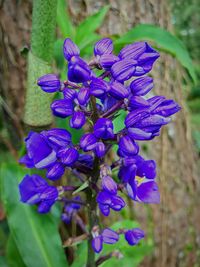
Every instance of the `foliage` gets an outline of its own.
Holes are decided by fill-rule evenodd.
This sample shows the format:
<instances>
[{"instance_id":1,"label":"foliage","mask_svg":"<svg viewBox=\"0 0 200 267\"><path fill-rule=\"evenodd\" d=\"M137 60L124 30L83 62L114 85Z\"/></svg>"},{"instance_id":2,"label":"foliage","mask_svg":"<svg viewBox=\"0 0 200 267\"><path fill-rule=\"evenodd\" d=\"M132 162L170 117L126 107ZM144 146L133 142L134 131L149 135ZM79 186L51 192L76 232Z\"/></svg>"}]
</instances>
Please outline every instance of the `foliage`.
<instances>
[{"instance_id":1,"label":"foliage","mask_svg":"<svg viewBox=\"0 0 200 267\"><path fill-rule=\"evenodd\" d=\"M23 169L13 162L3 163L0 174L1 180L1 187L2 197L7 216L10 232L7 248L7 255L10 266L17 267L23 267L21 262L23 258L24 264L29 267L35 267L35 262L37 258L37 266L46 267L56 266L59 261L59 266L66 266L66 262L60 239L57 227L58 227L58 221L56 218L55 213L42 216L38 216L36 210L31 207L23 205L19 200L18 183L25 173ZM15 264L14 266L12 256L16 255ZM51 242L49 242L49 238L51 238Z\"/></svg>"}]
</instances>

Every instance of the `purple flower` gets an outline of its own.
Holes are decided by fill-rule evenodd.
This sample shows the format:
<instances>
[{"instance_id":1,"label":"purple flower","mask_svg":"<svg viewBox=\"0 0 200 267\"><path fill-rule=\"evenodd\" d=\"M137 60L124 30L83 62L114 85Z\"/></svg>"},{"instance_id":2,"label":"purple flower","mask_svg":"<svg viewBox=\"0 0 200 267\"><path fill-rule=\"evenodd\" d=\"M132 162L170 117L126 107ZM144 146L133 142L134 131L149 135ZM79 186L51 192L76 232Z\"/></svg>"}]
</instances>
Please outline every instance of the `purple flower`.
<instances>
[{"instance_id":1,"label":"purple flower","mask_svg":"<svg viewBox=\"0 0 200 267\"><path fill-rule=\"evenodd\" d=\"M137 140L148 140L152 139L153 135L151 132L147 132L143 130L138 128L133 128L135 127L131 128L132 127L128 128L128 135L132 138L130 139Z\"/></svg>"},{"instance_id":2,"label":"purple flower","mask_svg":"<svg viewBox=\"0 0 200 267\"><path fill-rule=\"evenodd\" d=\"M101 97L109 90L109 86L107 82L99 78L93 78L90 84L90 94L95 96L96 97Z\"/></svg>"},{"instance_id":3,"label":"purple flower","mask_svg":"<svg viewBox=\"0 0 200 267\"><path fill-rule=\"evenodd\" d=\"M99 236L95 236L92 240L92 246L93 250L97 253L100 253L102 251L103 247L103 239L101 235L97 235Z\"/></svg>"},{"instance_id":4,"label":"purple flower","mask_svg":"<svg viewBox=\"0 0 200 267\"><path fill-rule=\"evenodd\" d=\"M67 130L58 128L53 128L47 131L42 131L41 134L47 138L49 144L52 146L59 147L57 148L69 145L71 142L71 135Z\"/></svg>"},{"instance_id":5,"label":"purple flower","mask_svg":"<svg viewBox=\"0 0 200 267\"><path fill-rule=\"evenodd\" d=\"M140 76L145 74L149 72L152 68L154 62L158 59L159 55L159 53L152 48L148 43L144 42L138 42L131 44L124 47L120 52L119 56L122 60L127 59L132 59L137 61L137 67L136 67L134 75L136 76Z\"/></svg>"},{"instance_id":6,"label":"purple flower","mask_svg":"<svg viewBox=\"0 0 200 267\"><path fill-rule=\"evenodd\" d=\"M64 99L70 100L71 104L77 96L77 92L73 89L67 87L66 86L62 92L64 97Z\"/></svg>"},{"instance_id":7,"label":"purple flower","mask_svg":"<svg viewBox=\"0 0 200 267\"><path fill-rule=\"evenodd\" d=\"M61 86L61 84L60 80L57 75L53 74L47 74L39 78L37 82L38 86L40 86L42 90L48 93L52 93L60 90Z\"/></svg>"},{"instance_id":8,"label":"purple flower","mask_svg":"<svg viewBox=\"0 0 200 267\"><path fill-rule=\"evenodd\" d=\"M48 167L54 163L55 163L57 159L56 157L56 153L49 144L46 138L41 134L34 132L30 132L28 136L25 140L26 144L27 154L26 160L29 160L29 165L32 161L32 166L33 166L40 169Z\"/></svg>"},{"instance_id":9,"label":"purple flower","mask_svg":"<svg viewBox=\"0 0 200 267\"><path fill-rule=\"evenodd\" d=\"M88 133L86 134L85 134L81 137L80 142L80 146L83 150L84 151L89 151L94 149L98 140L97 139L94 134Z\"/></svg>"},{"instance_id":10,"label":"purple flower","mask_svg":"<svg viewBox=\"0 0 200 267\"><path fill-rule=\"evenodd\" d=\"M63 212L61 217L62 221L63 221L67 224L69 224L71 222L72 218L73 215L77 213L77 211L81 208L80 204L75 203L71 202L73 203L65 204L64 208L64 212ZM79 196L75 196L77 197L72 198L72 202L73 200L77 201L81 201L81 197Z\"/></svg>"},{"instance_id":11,"label":"purple flower","mask_svg":"<svg viewBox=\"0 0 200 267\"><path fill-rule=\"evenodd\" d=\"M127 166L124 166L120 167L120 169L118 173L118 175L121 181L126 184L126 182L127 184L129 180L134 180L136 175L137 168L136 164L131 164Z\"/></svg>"},{"instance_id":12,"label":"purple flower","mask_svg":"<svg viewBox=\"0 0 200 267\"><path fill-rule=\"evenodd\" d=\"M94 55L97 56L101 56L105 54L111 54L113 50L113 43L111 39L107 38L104 38L100 40L95 44L94 49Z\"/></svg>"},{"instance_id":13,"label":"purple flower","mask_svg":"<svg viewBox=\"0 0 200 267\"><path fill-rule=\"evenodd\" d=\"M73 104L71 100L64 99L60 99L58 100L54 100L51 105L51 109L52 109L54 115L62 118L65 118L73 114Z\"/></svg>"},{"instance_id":14,"label":"purple flower","mask_svg":"<svg viewBox=\"0 0 200 267\"><path fill-rule=\"evenodd\" d=\"M113 64L111 68L111 73L114 79L116 79L118 81L123 82L130 79L134 74L136 70L137 61L130 59L123 59L125 60L121 60Z\"/></svg>"},{"instance_id":15,"label":"purple flower","mask_svg":"<svg viewBox=\"0 0 200 267\"><path fill-rule=\"evenodd\" d=\"M69 167L70 167L77 161L79 157L79 153L78 152L75 148L71 147L67 148L62 148L58 151L57 155L59 159L60 159L62 163Z\"/></svg>"},{"instance_id":16,"label":"purple flower","mask_svg":"<svg viewBox=\"0 0 200 267\"><path fill-rule=\"evenodd\" d=\"M112 139L114 137L113 128L114 128L113 125L112 121L108 119L104 118L99 118L95 124L94 127L94 134L96 137L97 138L108 139Z\"/></svg>"},{"instance_id":17,"label":"purple flower","mask_svg":"<svg viewBox=\"0 0 200 267\"><path fill-rule=\"evenodd\" d=\"M78 179L77 184L78 188L84 182L89 181L87 186L91 193L97 194L96 199L99 209L104 216L109 216L110 210L119 211L127 205L121 195L125 193L134 201L145 203L160 203L160 196L156 179L156 164L154 160L147 160L139 155L139 146L137 141L150 140L159 135L162 127L170 122L170 116L180 110L179 105L174 101L163 96L154 96L147 99L146 95L153 89L153 78L144 75L151 70L159 54L147 42L138 42L125 46L116 57L113 53L113 41L108 38L101 39L95 45L93 59L87 62L80 57L80 49L68 38L64 40L63 49L64 57L68 61L65 81L61 81L56 74L48 74L38 78L38 84L42 90L48 93L59 91L63 98L54 100L51 105L53 115L63 118L69 117L69 128L81 129L87 121L86 129L89 133L84 133L77 143L73 146L71 133L64 129L57 129L45 130L40 133L30 132L25 140L27 152L19 161L30 168L46 169L46 178L55 181L64 175L66 167L73 172L72 179L76 175ZM37 203L39 212L43 213L48 212L57 200L64 202L64 208L61 218L66 223L70 223L75 214L78 223L83 226L76 214L80 208L80 197L72 197L72 202L62 195L66 191L74 190L74 186L56 187L50 185L38 175L26 175L19 186L21 201L32 205ZM126 241L131 245L136 245L144 236L144 232L138 228L132 229L121 229L117 232L107 228L99 232L99 225L92 225L92 247L96 253L102 252L103 244L115 244L119 239L119 234L124 234ZM125 112L127 113L124 121L125 127L119 131L114 133L114 120ZM112 164L107 156L112 147L118 145L117 154ZM118 179L112 179L112 169L119 168ZM92 208L92 202L86 197L86 208ZM95 173L99 175L94 185L92 177ZM68 191L67 197L71 196Z\"/></svg>"},{"instance_id":18,"label":"purple flower","mask_svg":"<svg viewBox=\"0 0 200 267\"><path fill-rule=\"evenodd\" d=\"M47 182L41 177L38 175L34 174L30 176L28 175L25 176L19 185L19 189L21 197L21 201L23 202L31 205L38 204L38 212L43 213L49 212L53 204L54 204L58 197L58 192L57 188L53 186L49 186Z\"/></svg>"},{"instance_id":19,"label":"purple flower","mask_svg":"<svg viewBox=\"0 0 200 267\"><path fill-rule=\"evenodd\" d=\"M118 60L119 62L119 58L116 56L112 54L105 54L101 56L99 60L99 64L102 68L106 70L110 70L113 64L117 62Z\"/></svg>"},{"instance_id":20,"label":"purple flower","mask_svg":"<svg viewBox=\"0 0 200 267\"><path fill-rule=\"evenodd\" d=\"M87 104L88 100L89 102L90 97L90 93L89 88L81 88L77 96L77 99L80 105L84 105Z\"/></svg>"},{"instance_id":21,"label":"purple flower","mask_svg":"<svg viewBox=\"0 0 200 267\"><path fill-rule=\"evenodd\" d=\"M97 197L96 201L98 202L99 206L99 208L103 214L103 215L108 216L110 212L110 209L112 209L116 211L120 211L125 205L125 203L123 199L119 196L111 194L104 190L97 195Z\"/></svg>"},{"instance_id":22,"label":"purple flower","mask_svg":"<svg viewBox=\"0 0 200 267\"><path fill-rule=\"evenodd\" d=\"M76 44L73 43L71 39L67 38L68 39L65 39L63 46L63 52L64 56L66 59L66 60L70 61L73 56L79 56L80 52L80 51Z\"/></svg>"},{"instance_id":23,"label":"purple flower","mask_svg":"<svg viewBox=\"0 0 200 267\"><path fill-rule=\"evenodd\" d=\"M53 181L61 178L65 171L65 167L64 164L63 164L60 162L55 162L54 164L49 167L48 167L46 175L48 179L53 180Z\"/></svg>"},{"instance_id":24,"label":"purple flower","mask_svg":"<svg viewBox=\"0 0 200 267\"><path fill-rule=\"evenodd\" d=\"M142 230L138 228L135 228L131 230L127 230L124 235L126 240L127 241L129 245L133 246L138 244L140 240L144 238L145 235L143 230Z\"/></svg>"},{"instance_id":25,"label":"purple flower","mask_svg":"<svg viewBox=\"0 0 200 267\"><path fill-rule=\"evenodd\" d=\"M114 231L114 230L107 228L105 228L102 232L103 243L110 244L115 244L119 239L119 234Z\"/></svg>"},{"instance_id":26,"label":"purple flower","mask_svg":"<svg viewBox=\"0 0 200 267\"><path fill-rule=\"evenodd\" d=\"M127 97L128 97L129 93L126 87L120 83L116 81L112 83L110 87L109 94L115 98L118 99L123 99Z\"/></svg>"},{"instance_id":27,"label":"purple flower","mask_svg":"<svg viewBox=\"0 0 200 267\"><path fill-rule=\"evenodd\" d=\"M109 228L105 228L102 232L101 234L96 235L96 232L94 238L92 240L92 246L93 250L97 253L100 253L102 251L103 247L103 243L108 244L115 244L119 239L119 235L113 230Z\"/></svg>"},{"instance_id":28,"label":"purple flower","mask_svg":"<svg viewBox=\"0 0 200 267\"><path fill-rule=\"evenodd\" d=\"M97 142L95 148L95 150L94 150L97 157L101 158L102 157L105 155L106 150L105 146L103 142Z\"/></svg>"},{"instance_id":29,"label":"purple flower","mask_svg":"<svg viewBox=\"0 0 200 267\"><path fill-rule=\"evenodd\" d=\"M150 106L149 102L142 97L140 96L133 96L135 95L131 96L129 99L129 103L128 104L131 109L143 108L148 107Z\"/></svg>"},{"instance_id":30,"label":"purple flower","mask_svg":"<svg viewBox=\"0 0 200 267\"><path fill-rule=\"evenodd\" d=\"M119 144L119 148L118 153L122 156L132 156L138 154L139 150L139 146L128 136L124 136L120 138Z\"/></svg>"},{"instance_id":31,"label":"purple flower","mask_svg":"<svg viewBox=\"0 0 200 267\"><path fill-rule=\"evenodd\" d=\"M153 78L147 76L143 76L145 77L138 78L132 81L130 85L131 93L132 91L133 95L139 96L143 96L147 94L153 87Z\"/></svg>"},{"instance_id":32,"label":"purple flower","mask_svg":"<svg viewBox=\"0 0 200 267\"><path fill-rule=\"evenodd\" d=\"M129 181L126 186L129 197L136 201L141 202L148 204L159 204L160 202L160 196L158 186L156 182L154 180L142 179L142 181L138 183L137 181L133 180L129 180Z\"/></svg>"},{"instance_id":33,"label":"purple flower","mask_svg":"<svg viewBox=\"0 0 200 267\"><path fill-rule=\"evenodd\" d=\"M152 114L156 114L161 116L164 117L168 117L174 114L180 110L182 108L173 100L164 100L161 104L152 111Z\"/></svg>"},{"instance_id":34,"label":"purple flower","mask_svg":"<svg viewBox=\"0 0 200 267\"><path fill-rule=\"evenodd\" d=\"M117 185L115 181L109 176L104 176L102 179L102 189L108 192L109 193L116 195L117 193Z\"/></svg>"},{"instance_id":35,"label":"purple flower","mask_svg":"<svg viewBox=\"0 0 200 267\"><path fill-rule=\"evenodd\" d=\"M90 80L91 78L91 71L89 67L86 62L79 57L75 56L73 56L70 61L68 65L68 79L72 82L78 83L82 83Z\"/></svg>"},{"instance_id":36,"label":"purple flower","mask_svg":"<svg viewBox=\"0 0 200 267\"><path fill-rule=\"evenodd\" d=\"M85 124L86 120L84 113L80 111L75 111L77 112L74 112L70 120L70 127L73 128L79 129L82 128L83 125Z\"/></svg>"}]
</instances>

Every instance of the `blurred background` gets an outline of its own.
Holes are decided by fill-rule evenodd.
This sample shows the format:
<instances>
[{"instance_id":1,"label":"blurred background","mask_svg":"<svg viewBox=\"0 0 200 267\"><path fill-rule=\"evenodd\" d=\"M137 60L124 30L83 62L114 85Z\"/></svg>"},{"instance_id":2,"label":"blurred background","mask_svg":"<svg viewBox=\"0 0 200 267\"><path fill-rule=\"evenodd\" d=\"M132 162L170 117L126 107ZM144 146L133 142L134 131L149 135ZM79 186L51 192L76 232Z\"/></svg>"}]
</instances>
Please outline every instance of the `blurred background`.
<instances>
[{"instance_id":1,"label":"blurred background","mask_svg":"<svg viewBox=\"0 0 200 267\"><path fill-rule=\"evenodd\" d=\"M154 93L175 99L183 109L174 117L172 122L162 130L161 136L149 144L143 143L143 152L146 157L156 159L158 166L158 178L161 195L161 205L142 205L130 203L130 210L124 214L113 214L112 218L106 219L104 223L108 225L125 220L127 224L135 223L140 225L147 233L147 240L140 246L130 250L123 243L119 249L125 254L125 260L107 263L101 266L117 266L130 267L134 266L149 267L200 267L200 196L199 167L200 145L200 51L199 47L200 35L200 0L92 0L58 0L57 6L56 29L56 38L53 48L53 69L65 78L65 67L62 57L62 43L65 37L70 37L77 42L81 49L82 56L87 59L92 52L91 46L102 37L110 37L115 41L116 52L125 44L140 40L146 40L161 52L161 56L152 73L155 81ZM0 7L0 154L1 173L0 180L1 191L0 200L0 266L13 267L32 267L55 266L53 263L45 263L42 259L35 234L46 226L47 232L39 232L39 238L44 235L40 245L44 247L43 253L51 253L47 244L53 242L50 235L58 237L51 225L49 217L39 218L35 211L23 208L18 199L17 174L21 180L24 171L16 163L24 151L23 140L29 129L37 130L47 128L51 126L66 127L66 121L53 121L47 125L44 119L43 125L32 125L25 120L25 114L27 83L27 56L31 46L32 10L34 1L26 0L0 0ZM84 255L85 244L72 248L64 248L69 261L74 267L83 266L78 255ZM63 225L59 225L62 240L64 243L63 232L69 231L66 235L70 236L70 228ZM72 132L74 141L78 140L81 132ZM122 127L123 116L118 118L116 125ZM58 227L58 212L53 213ZM73 263L73 259L78 259L77 264ZM38 263L34 257L38 255ZM45 119L45 112L41 115ZM29 215L33 220L31 224Z\"/></svg>"}]
</instances>

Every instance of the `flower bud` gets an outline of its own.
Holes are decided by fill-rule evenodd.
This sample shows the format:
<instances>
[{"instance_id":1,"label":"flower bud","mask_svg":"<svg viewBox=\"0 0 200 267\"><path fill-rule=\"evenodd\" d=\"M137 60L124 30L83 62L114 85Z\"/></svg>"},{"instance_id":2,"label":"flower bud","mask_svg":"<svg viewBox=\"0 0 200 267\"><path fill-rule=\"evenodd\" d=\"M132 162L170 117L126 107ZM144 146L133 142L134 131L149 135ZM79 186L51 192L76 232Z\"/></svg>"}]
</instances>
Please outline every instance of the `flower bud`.
<instances>
[{"instance_id":1,"label":"flower bud","mask_svg":"<svg viewBox=\"0 0 200 267\"><path fill-rule=\"evenodd\" d=\"M87 81L91 79L91 71L89 67L85 61L78 57L73 56L70 61L68 67L68 77L69 81L77 83L82 83Z\"/></svg>"},{"instance_id":2,"label":"flower bud","mask_svg":"<svg viewBox=\"0 0 200 267\"><path fill-rule=\"evenodd\" d=\"M66 59L66 60L70 61L73 56L79 56L80 52L80 51L76 44L73 43L71 39L67 38L68 39L65 39L63 46L63 50L64 56Z\"/></svg>"},{"instance_id":3,"label":"flower bud","mask_svg":"<svg viewBox=\"0 0 200 267\"><path fill-rule=\"evenodd\" d=\"M55 162L53 165L48 168L46 176L48 179L53 180L53 181L61 178L64 173L65 169L63 164L59 162Z\"/></svg>"},{"instance_id":4,"label":"flower bud","mask_svg":"<svg viewBox=\"0 0 200 267\"><path fill-rule=\"evenodd\" d=\"M146 76L144 77L138 78L132 81L130 85L130 88L133 94L139 96L143 96L147 94L153 87L153 78Z\"/></svg>"},{"instance_id":5,"label":"flower bud","mask_svg":"<svg viewBox=\"0 0 200 267\"><path fill-rule=\"evenodd\" d=\"M93 250L97 253L100 253L103 247L103 240L101 235L97 236L92 239L92 246Z\"/></svg>"},{"instance_id":6,"label":"flower bud","mask_svg":"<svg viewBox=\"0 0 200 267\"><path fill-rule=\"evenodd\" d=\"M111 54L113 50L113 43L111 39L107 38L104 38L100 40L95 44L94 49L94 55L97 56L101 56L105 54Z\"/></svg>"},{"instance_id":7,"label":"flower bud","mask_svg":"<svg viewBox=\"0 0 200 267\"><path fill-rule=\"evenodd\" d=\"M96 156L100 158L104 156L105 154L105 146L103 142L97 142L96 146L95 147L95 152Z\"/></svg>"},{"instance_id":8,"label":"flower bud","mask_svg":"<svg viewBox=\"0 0 200 267\"><path fill-rule=\"evenodd\" d=\"M54 115L62 118L65 118L71 115L72 115L73 111L73 105L71 101L66 99L60 99L58 100L54 100L51 105L51 109L52 109Z\"/></svg>"},{"instance_id":9,"label":"flower bud","mask_svg":"<svg viewBox=\"0 0 200 267\"><path fill-rule=\"evenodd\" d=\"M103 230L101 235L103 239L103 242L107 244L115 244L119 239L119 234L114 231L114 230L107 228Z\"/></svg>"},{"instance_id":10,"label":"flower bud","mask_svg":"<svg viewBox=\"0 0 200 267\"><path fill-rule=\"evenodd\" d=\"M112 83L109 91L109 94L117 99L123 99L127 97L128 97L129 93L127 88L122 84L116 81Z\"/></svg>"},{"instance_id":11,"label":"flower bud","mask_svg":"<svg viewBox=\"0 0 200 267\"><path fill-rule=\"evenodd\" d=\"M46 131L42 131L41 134L47 138L48 142L52 145L59 146L57 147L62 147L68 145L71 141L71 134L67 130L58 128L53 128L51 129Z\"/></svg>"},{"instance_id":12,"label":"flower bud","mask_svg":"<svg viewBox=\"0 0 200 267\"><path fill-rule=\"evenodd\" d=\"M114 78L115 79L121 82L128 80L134 75L136 66L138 62L132 59L123 59L113 64L111 68L111 73Z\"/></svg>"},{"instance_id":13,"label":"flower bud","mask_svg":"<svg viewBox=\"0 0 200 267\"><path fill-rule=\"evenodd\" d=\"M122 152L125 156L129 156L136 155L139 151L139 146L128 136L124 136L120 138L119 145L119 150L123 151Z\"/></svg>"},{"instance_id":14,"label":"flower bud","mask_svg":"<svg viewBox=\"0 0 200 267\"><path fill-rule=\"evenodd\" d=\"M93 78L90 84L90 91L91 95L93 95L97 97L101 97L102 96L107 92L109 88L108 83L100 78Z\"/></svg>"},{"instance_id":15,"label":"flower bud","mask_svg":"<svg viewBox=\"0 0 200 267\"><path fill-rule=\"evenodd\" d=\"M117 194L117 185L113 179L109 176L104 176L102 179L102 188L109 193L113 194Z\"/></svg>"},{"instance_id":16,"label":"flower bud","mask_svg":"<svg viewBox=\"0 0 200 267\"><path fill-rule=\"evenodd\" d=\"M57 75L53 74L47 74L39 78L37 82L38 86L40 86L42 90L48 93L52 93L58 91L59 91L60 87L61 87L61 83L60 80Z\"/></svg>"},{"instance_id":17,"label":"flower bud","mask_svg":"<svg viewBox=\"0 0 200 267\"><path fill-rule=\"evenodd\" d=\"M84 135L83 135L80 140L80 146L83 150L84 151L86 152L94 149L98 140L97 139L94 135L94 134L89 133Z\"/></svg>"},{"instance_id":18,"label":"flower bud","mask_svg":"<svg viewBox=\"0 0 200 267\"><path fill-rule=\"evenodd\" d=\"M65 99L73 101L77 96L77 93L74 89L68 88L67 87L62 91L64 98Z\"/></svg>"},{"instance_id":19,"label":"flower bud","mask_svg":"<svg viewBox=\"0 0 200 267\"><path fill-rule=\"evenodd\" d=\"M112 54L105 54L101 56L99 60L99 63L102 68L106 70L110 70L110 69L114 63L115 63L120 60L119 59L117 56L116 56Z\"/></svg>"},{"instance_id":20,"label":"flower bud","mask_svg":"<svg viewBox=\"0 0 200 267\"><path fill-rule=\"evenodd\" d=\"M137 140L150 140L152 137L152 133L150 132L145 132L144 130L137 128L128 128L128 135L132 138L130 139Z\"/></svg>"},{"instance_id":21,"label":"flower bud","mask_svg":"<svg viewBox=\"0 0 200 267\"><path fill-rule=\"evenodd\" d=\"M94 127L94 134L97 138L108 139L112 139L114 137L113 128L114 128L113 125L112 121L109 119L103 118L99 118L95 124Z\"/></svg>"},{"instance_id":22,"label":"flower bud","mask_svg":"<svg viewBox=\"0 0 200 267\"><path fill-rule=\"evenodd\" d=\"M78 94L77 98L80 105L84 105L88 103L87 102L89 101L90 96L90 92L88 88L81 88Z\"/></svg>"},{"instance_id":23,"label":"flower bud","mask_svg":"<svg viewBox=\"0 0 200 267\"><path fill-rule=\"evenodd\" d=\"M138 228L135 228L131 230L127 230L125 233L125 238L128 243L128 244L132 246L137 245L140 240L140 239L144 238L145 234L144 235L144 231L142 231L142 230Z\"/></svg>"},{"instance_id":24,"label":"flower bud","mask_svg":"<svg viewBox=\"0 0 200 267\"><path fill-rule=\"evenodd\" d=\"M58 158L60 158L61 162L67 166L71 167L78 159L79 155L78 151L74 148L70 147L71 148L63 148L59 150L57 154Z\"/></svg>"},{"instance_id":25,"label":"flower bud","mask_svg":"<svg viewBox=\"0 0 200 267\"><path fill-rule=\"evenodd\" d=\"M70 120L70 127L73 128L79 129L82 128L83 125L85 124L86 120L84 113L80 111L76 111L78 112L74 112Z\"/></svg>"}]
</instances>

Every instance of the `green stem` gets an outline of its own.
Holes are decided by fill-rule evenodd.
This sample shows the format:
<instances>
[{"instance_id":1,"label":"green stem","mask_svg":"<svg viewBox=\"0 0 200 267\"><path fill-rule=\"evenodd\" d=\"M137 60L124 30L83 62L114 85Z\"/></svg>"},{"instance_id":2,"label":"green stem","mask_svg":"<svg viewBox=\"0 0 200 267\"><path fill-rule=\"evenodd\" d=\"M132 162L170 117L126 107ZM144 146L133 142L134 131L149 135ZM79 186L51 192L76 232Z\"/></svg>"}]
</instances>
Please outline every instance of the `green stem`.
<instances>
[{"instance_id":1,"label":"green stem","mask_svg":"<svg viewBox=\"0 0 200 267\"><path fill-rule=\"evenodd\" d=\"M53 50L55 33L56 25L56 20L57 0L34 0L33 3L32 28L31 39L31 49L29 53L28 60L28 76L26 98L24 116L24 123L32 127L44 127L51 124L53 121L51 112L50 105L53 95L43 92L37 85L37 79L44 74L51 73L51 64L53 57Z\"/></svg>"},{"instance_id":2,"label":"green stem","mask_svg":"<svg viewBox=\"0 0 200 267\"><path fill-rule=\"evenodd\" d=\"M90 188L93 188L93 185L97 185L96 184L100 175L100 163L98 158L96 157L95 156L93 172L91 179L90 186L87 191L87 202L89 206L88 207L88 213L89 231L90 235L88 241L88 248L87 263L86 267L95 267L95 253L91 245L92 239L92 235L91 233L94 226L98 225L97 207L96 196L96 192Z\"/></svg>"},{"instance_id":3,"label":"green stem","mask_svg":"<svg viewBox=\"0 0 200 267\"><path fill-rule=\"evenodd\" d=\"M87 263L86 267L95 267L95 253L93 249L91 244L92 242L92 235L91 233L94 226L97 225L98 222L97 211L96 197L97 196L93 195L93 191L90 189L88 189L87 194L87 201L89 205L88 210L88 216L89 232L90 234L88 240L88 248Z\"/></svg>"}]
</instances>

